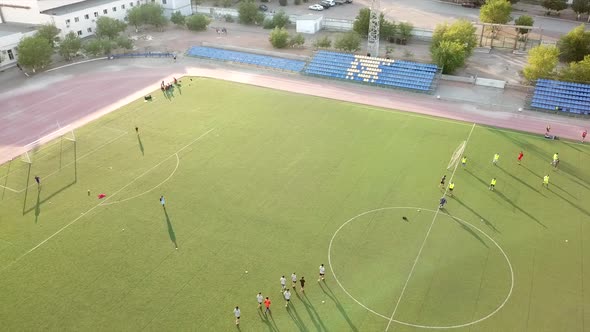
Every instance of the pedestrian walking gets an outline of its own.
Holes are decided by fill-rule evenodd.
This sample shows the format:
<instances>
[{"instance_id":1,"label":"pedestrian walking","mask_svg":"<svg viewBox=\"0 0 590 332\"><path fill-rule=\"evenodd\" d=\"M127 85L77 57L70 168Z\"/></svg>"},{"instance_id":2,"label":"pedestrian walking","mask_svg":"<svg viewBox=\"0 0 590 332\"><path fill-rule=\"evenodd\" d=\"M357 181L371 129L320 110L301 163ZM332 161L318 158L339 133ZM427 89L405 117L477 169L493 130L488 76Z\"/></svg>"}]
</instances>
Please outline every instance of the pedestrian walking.
<instances>
[{"instance_id":1,"label":"pedestrian walking","mask_svg":"<svg viewBox=\"0 0 590 332\"><path fill-rule=\"evenodd\" d=\"M281 293L282 291L283 293L286 288L286 279L284 275L280 278L281 289Z\"/></svg>"},{"instance_id":2,"label":"pedestrian walking","mask_svg":"<svg viewBox=\"0 0 590 332\"><path fill-rule=\"evenodd\" d=\"M493 191L495 190L496 182L497 182L496 178L492 178L491 182L490 183L489 190Z\"/></svg>"},{"instance_id":3,"label":"pedestrian walking","mask_svg":"<svg viewBox=\"0 0 590 332\"><path fill-rule=\"evenodd\" d=\"M139 129L136 125L135 127L135 130L137 135L139 135Z\"/></svg>"},{"instance_id":4,"label":"pedestrian walking","mask_svg":"<svg viewBox=\"0 0 590 332\"><path fill-rule=\"evenodd\" d=\"M303 275L299 281L300 281L300 287L301 285L300 289L303 294L304 292L304 286L306 281L305 280Z\"/></svg>"},{"instance_id":5,"label":"pedestrian walking","mask_svg":"<svg viewBox=\"0 0 590 332\"><path fill-rule=\"evenodd\" d=\"M165 208L165 197L162 195L159 200L161 205L162 205L163 208Z\"/></svg>"},{"instance_id":6,"label":"pedestrian walking","mask_svg":"<svg viewBox=\"0 0 590 332\"><path fill-rule=\"evenodd\" d=\"M289 289L286 289L283 294L286 302L285 307L288 307L289 306L291 294Z\"/></svg>"},{"instance_id":7,"label":"pedestrian walking","mask_svg":"<svg viewBox=\"0 0 590 332\"><path fill-rule=\"evenodd\" d=\"M519 165L520 165L524 155L522 151L518 154L517 160Z\"/></svg>"},{"instance_id":8,"label":"pedestrian walking","mask_svg":"<svg viewBox=\"0 0 590 332\"><path fill-rule=\"evenodd\" d=\"M440 186L442 188L444 188L446 179L446 175L443 175L442 179L441 177Z\"/></svg>"},{"instance_id":9,"label":"pedestrian walking","mask_svg":"<svg viewBox=\"0 0 590 332\"><path fill-rule=\"evenodd\" d=\"M321 264L319 267L319 274L318 283L320 280L325 281L325 268L324 264Z\"/></svg>"},{"instance_id":10,"label":"pedestrian walking","mask_svg":"<svg viewBox=\"0 0 590 332\"><path fill-rule=\"evenodd\" d=\"M235 318L235 324L238 325L239 325L240 320L240 316L241 312L238 306L236 306L234 310L233 310Z\"/></svg>"},{"instance_id":11,"label":"pedestrian walking","mask_svg":"<svg viewBox=\"0 0 590 332\"><path fill-rule=\"evenodd\" d=\"M467 162L467 157L465 156L463 156L461 160L462 167L465 167Z\"/></svg>"},{"instance_id":12,"label":"pedestrian walking","mask_svg":"<svg viewBox=\"0 0 590 332\"><path fill-rule=\"evenodd\" d=\"M547 188L548 188L549 184L549 176L548 174L543 177L543 181L542 185Z\"/></svg>"},{"instance_id":13,"label":"pedestrian walking","mask_svg":"<svg viewBox=\"0 0 590 332\"><path fill-rule=\"evenodd\" d=\"M581 141L583 144L587 135L587 131L585 128L584 131L582 133L582 139Z\"/></svg>"},{"instance_id":14,"label":"pedestrian walking","mask_svg":"<svg viewBox=\"0 0 590 332\"><path fill-rule=\"evenodd\" d=\"M291 276L292 283L292 287L295 291L296 289L297 281L297 277L295 272L293 272Z\"/></svg>"},{"instance_id":15,"label":"pedestrian walking","mask_svg":"<svg viewBox=\"0 0 590 332\"><path fill-rule=\"evenodd\" d=\"M270 314L271 312L270 308L271 302L269 298L270 297L266 297L264 301L265 309L265 314L268 313Z\"/></svg>"},{"instance_id":16,"label":"pedestrian walking","mask_svg":"<svg viewBox=\"0 0 590 332\"><path fill-rule=\"evenodd\" d=\"M440 199L439 208L439 209L443 209L445 204L447 203L447 201L445 197L443 197Z\"/></svg>"},{"instance_id":17,"label":"pedestrian walking","mask_svg":"<svg viewBox=\"0 0 590 332\"><path fill-rule=\"evenodd\" d=\"M493 165L497 165L497 163L499 159L500 156L499 153L496 153L496 155L495 153L492 161Z\"/></svg>"},{"instance_id":18,"label":"pedestrian walking","mask_svg":"<svg viewBox=\"0 0 590 332\"><path fill-rule=\"evenodd\" d=\"M257 299L258 305L258 309L260 309L260 311L264 300L264 299L261 293L262 292L259 292L256 297Z\"/></svg>"},{"instance_id":19,"label":"pedestrian walking","mask_svg":"<svg viewBox=\"0 0 590 332\"><path fill-rule=\"evenodd\" d=\"M454 182L450 182L448 186L448 192L450 196L454 196L453 191L455 186Z\"/></svg>"},{"instance_id":20,"label":"pedestrian walking","mask_svg":"<svg viewBox=\"0 0 590 332\"><path fill-rule=\"evenodd\" d=\"M40 189L40 178L39 176L35 176L34 178L38 186L38 189Z\"/></svg>"}]
</instances>

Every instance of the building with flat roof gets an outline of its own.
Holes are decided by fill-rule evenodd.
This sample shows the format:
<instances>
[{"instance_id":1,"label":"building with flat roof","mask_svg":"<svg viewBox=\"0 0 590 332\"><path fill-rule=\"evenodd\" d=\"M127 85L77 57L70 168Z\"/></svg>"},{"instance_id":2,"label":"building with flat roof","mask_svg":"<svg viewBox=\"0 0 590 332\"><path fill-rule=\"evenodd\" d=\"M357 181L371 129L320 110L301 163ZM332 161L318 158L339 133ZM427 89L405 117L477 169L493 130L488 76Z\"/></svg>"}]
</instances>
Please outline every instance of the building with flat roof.
<instances>
[{"instance_id":1,"label":"building with flat roof","mask_svg":"<svg viewBox=\"0 0 590 332\"><path fill-rule=\"evenodd\" d=\"M18 55L17 45L23 37L33 36L36 31L36 26L30 24L14 23L4 23L0 25L0 70L16 66Z\"/></svg>"}]
</instances>

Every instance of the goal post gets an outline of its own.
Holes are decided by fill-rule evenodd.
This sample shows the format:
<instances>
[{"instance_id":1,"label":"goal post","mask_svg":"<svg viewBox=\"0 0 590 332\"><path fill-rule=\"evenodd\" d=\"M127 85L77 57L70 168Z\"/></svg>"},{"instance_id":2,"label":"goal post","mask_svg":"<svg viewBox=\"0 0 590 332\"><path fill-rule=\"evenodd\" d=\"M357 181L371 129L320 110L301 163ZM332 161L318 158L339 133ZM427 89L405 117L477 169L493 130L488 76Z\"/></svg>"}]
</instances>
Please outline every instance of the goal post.
<instances>
[{"instance_id":1,"label":"goal post","mask_svg":"<svg viewBox=\"0 0 590 332\"><path fill-rule=\"evenodd\" d=\"M28 151L26 151L23 155L22 153L20 160L23 162L27 164L32 164L32 161L30 155Z\"/></svg>"},{"instance_id":2,"label":"goal post","mask_svg":"<svg viewBox=\"0 0 590 332\"><path fill-rule=\"evenodd\" d=\"M464 152L466 145L467 141L463 141L456 149L452 155L446 170L450 170L457 166Z\"/></svg>"}]
</instances>

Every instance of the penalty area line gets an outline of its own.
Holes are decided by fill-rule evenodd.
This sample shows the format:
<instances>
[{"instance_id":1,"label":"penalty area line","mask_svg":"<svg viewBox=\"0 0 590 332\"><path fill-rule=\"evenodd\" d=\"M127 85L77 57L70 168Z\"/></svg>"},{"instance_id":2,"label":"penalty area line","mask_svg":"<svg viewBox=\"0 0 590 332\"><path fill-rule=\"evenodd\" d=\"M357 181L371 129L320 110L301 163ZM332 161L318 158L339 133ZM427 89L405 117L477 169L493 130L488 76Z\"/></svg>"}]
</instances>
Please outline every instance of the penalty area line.
<instances>
[{"instance_id":1,"label":"penalty area line","mask_svg":"<svg viewBox=\"0 0 590 332\"><path fill-rule=\"evenodd\" d=\"M79 220L86 215L102 205L107 202L110 198L115 197L118 193L122 191L135 182L159 166L167 160L176 155L181 151L185 149L213 131L216 128L212 128L195 139L157 164L153 166L138 176L106 198L105 200L95 205L86 211L82 213L73 220L61 228L41 242L35 246L24 253L12 262L1 269L0 268L0 273L2 273L25 257L43 245Z\"/></svg>"},{"instance_id":2,"label":"penalty area line","mask_svg":"<svg viewBox=\"0 0 590 332\"><path fill-rule=\"evenodd\" d=\"M435 223L437 217L440 211L440 208L437 208L431 223L420 247L417 255L414 261L411 269L406 280L399 297L397 301L392 314L389 319L385 332L389 331L389 328L398 309L406 289L413 274L425 245L433 227ZM472 134L476 125L474 122L466 140L465 147L466 148ZM459 164L457 163L451 175L449 182L452 182L453 179ZM443 197L447 196L448 188L444 191Z\"/></svg>"}]
</instances>

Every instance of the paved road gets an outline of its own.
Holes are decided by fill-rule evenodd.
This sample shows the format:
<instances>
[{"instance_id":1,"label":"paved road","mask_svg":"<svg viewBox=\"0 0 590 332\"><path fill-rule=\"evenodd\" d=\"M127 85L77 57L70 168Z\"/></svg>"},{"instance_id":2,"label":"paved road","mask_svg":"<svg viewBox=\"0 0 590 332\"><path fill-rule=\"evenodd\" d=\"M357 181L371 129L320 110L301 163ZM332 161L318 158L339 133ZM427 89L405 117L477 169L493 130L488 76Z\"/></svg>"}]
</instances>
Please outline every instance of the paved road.
<instances>
[{"instance_id":1,"label":"paved road","mask_svg":"<svg viewBox=\"0 0 590 332\"><path fill-rule=\"evenodd\" d=\"M404 21L411 22L414 26L433 30L438 23L464 18L475 22L479 21L479 9L467 8L448 3L441 2L434 0L382 0L381 7L387 18L397 22ZM582 23L544 17L533 15L535 20L535 26L543 29L545 35L550 37L557 38ZM370 6L370 0L354 0L354 4L348 5L336 6L320 13L326 17L332 18L353 19L357 15L360 8ZM315 3L314 1L298 6L279 7L277 3L268 4L271 10L277 10L282 9L291 14L309 14L318 13L307 9L308 5ZM514 11L512 16L516 18L526 13Z\"/></svg>"}]
</instances>

